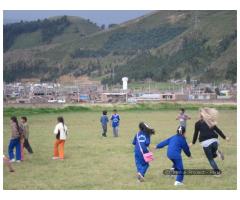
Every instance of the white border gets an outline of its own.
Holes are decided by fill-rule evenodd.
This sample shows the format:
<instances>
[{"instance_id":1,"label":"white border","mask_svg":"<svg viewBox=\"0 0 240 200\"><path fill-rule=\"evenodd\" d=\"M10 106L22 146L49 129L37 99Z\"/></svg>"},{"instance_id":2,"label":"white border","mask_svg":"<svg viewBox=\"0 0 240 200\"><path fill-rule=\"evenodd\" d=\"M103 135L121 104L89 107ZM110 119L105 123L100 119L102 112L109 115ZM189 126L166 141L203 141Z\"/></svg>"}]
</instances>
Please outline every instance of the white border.
<instances>
[{"instance_id":1,"label":"white border","mask_svg":"<svg viewBox=\"0 0 240 200\"><path fill-rule=\"evenodd\" d=\"M5 10L239 10L238 2L237 0L197 0L199 1L191 0L136 0L138 1L130 0L89 0L85 1L77 0L68 0L64 1L56 0L40 0L36 1L32 0L2 0L0 3L1 12L0 17L1 24L3 21L2 11ZM32 198L63 199L77 198L84 199L120 199L126 198L131 199L168 199L208 199L222 199L220 198L229 199L239 196L239 191L181 191L181 195L178 191L37 191L39 192L31 191L4 191L1 195L1 199L28 199ZM1 70L0 90L3 91L2 84L2 76L3 72L2 69L3 65L2 60L3 56L2 41L2 25L1 27L0 36L1 46L0 50L1 54L0 58ZM0 118L0 133L3 133L3 120L1 114ZM2 161L0 158L1 165L0 188L2 188ZM239 125L240 114L238 109L237 114L238 119L237 121ZM2 92L0 101L1 107L1 112L2 114ZM1 144L0 148L2 152L2 136L0 139ZM239 102L240 93L238 88L238 104ZM239 134L239 126L237 126L237 131ZM240 73L238 69L238 81ZM238 174L238 186L239 184L239 172ZM239 151L238 153L238 162L239 160ZM239 11L238 12L238 20L239 18ZM238 138L238 145L239 143L239 136ZM239 26L239 19L238 24ZM238 37L239 39L239 32ZM239 41L238 46L239 48ZM239 59L239 52L238 57Z\"/></svg>"}]
</instances>

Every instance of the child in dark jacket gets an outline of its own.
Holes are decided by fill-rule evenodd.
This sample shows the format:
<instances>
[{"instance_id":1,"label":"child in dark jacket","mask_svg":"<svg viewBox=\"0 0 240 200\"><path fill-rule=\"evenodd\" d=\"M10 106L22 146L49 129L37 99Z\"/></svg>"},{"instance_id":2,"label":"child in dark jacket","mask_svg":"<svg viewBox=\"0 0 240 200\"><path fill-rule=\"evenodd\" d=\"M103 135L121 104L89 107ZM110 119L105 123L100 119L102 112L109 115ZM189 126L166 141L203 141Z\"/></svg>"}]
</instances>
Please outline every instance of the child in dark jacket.
<instances>
[{"instance_id":1,"label":"child in dark jacket","mask_svg":"<svg viewBox=\"0 0 240 200\"><path fill-rule=\"evenodd\" d=\"M189 147L186 141L185 134L185 127L183 126L179 126L177 132L177 134L163 141L156 146L156 149L159 149L164 147L168 145L167 153L167 157L171 160L173 164L172 169L173 167L174 171L177 171L177 175L176 180L174 184L175 186L182 185L183 185L184 173L184 169L182 160L181 151L183 150L185 154L189 157L191 157L191 153L189 149Z\"/></svg>"},{"instance_id":2,"label":"child in dark jacket","mask_svg":"<svg viewBox=\"0 0 240 200\"><path fill-rule=\"evenodd\" d=\"M140 182L143 182L145 174L149 166L149 163L145 161L143 157L143 153L147 153L149 152L148 147L150 144L150 137L155 133L154 129L150 128L149 126L142 122L139 125L139 131L135 136L132 143L135 147L134 149L135 155L135 162L137 170L137 177Z\"/></svg>"}]
</instances>

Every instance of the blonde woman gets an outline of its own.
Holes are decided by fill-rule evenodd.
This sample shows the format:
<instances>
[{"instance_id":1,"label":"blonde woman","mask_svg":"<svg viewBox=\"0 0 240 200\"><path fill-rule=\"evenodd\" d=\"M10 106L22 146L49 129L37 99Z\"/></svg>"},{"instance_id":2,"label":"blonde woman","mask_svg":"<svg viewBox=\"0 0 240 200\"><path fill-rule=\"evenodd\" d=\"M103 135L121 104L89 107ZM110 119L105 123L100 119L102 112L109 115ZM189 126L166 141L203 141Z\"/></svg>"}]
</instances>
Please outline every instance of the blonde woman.
<instances>
[{"instance_id":1,"label":"blonde woman","mask_svg":"<svg viewBox=\"0 0 240 200\"><path fill-rule=\"evenodd\" d=\"M218 111L216 109L210 108L203 108L201 109L200 110L200 120L195 123L195 129L192 142L190 145L195 144L197 139L199 139L199 141L211 166L215 172L215 173L219 174L220 171L214 159L218 156L223 160L224 156L222 152L218 150L218 135L219 135L224 139L228 141L230 139L229 138L225 136L223 132L216 126L217 124Z\"/></svg>"}]
</instances>

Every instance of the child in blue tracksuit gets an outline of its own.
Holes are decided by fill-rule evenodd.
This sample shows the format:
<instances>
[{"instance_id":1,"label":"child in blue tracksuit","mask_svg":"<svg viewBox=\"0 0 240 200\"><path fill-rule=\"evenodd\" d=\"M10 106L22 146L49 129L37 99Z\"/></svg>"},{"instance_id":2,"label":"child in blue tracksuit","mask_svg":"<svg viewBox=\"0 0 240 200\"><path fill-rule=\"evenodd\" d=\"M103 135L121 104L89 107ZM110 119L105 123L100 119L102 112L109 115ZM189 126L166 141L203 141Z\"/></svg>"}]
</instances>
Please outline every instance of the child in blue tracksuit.
<instances>
[{"instance_id":1,"label":"child in blue tracksuit","mask_svg":"<svg viewBox=\"0 0 240 200\"><path fill-rule=\"evenodd\" d=\"M135 145L134 151L135 153L135 162L137 170L137 177L140 182L143 182L145 174L149 166L149 163L145 162L144 158L143 157L143 153L147 153L149 152L148 147L150 144L150 139L151 135L155 133L154 129L147 127L149 126L142 122L139 125L139 131L135 136L133 140L132 144ZM140 146L141 144L141 148ZM142 148L142 152L141 150Z\"/></svg>"},{"instance_id":2,"label":"child in blue tracksuit","mask_svg":"<svg viewBox=\"0 0 240 200\"><path fill-rule=\"evenodd\" d=\"M185 127L183 126L179 126L177 132L177 134L163 141L156 146L156 149L159 149L164 147L168 145L167 156L172 162L173 164L173 169L178 172L175 183L174 184L175 186L179 185L183 185L184 171L183 163L182 160L181 151L183 150L185 154L189 157L191 157L191 153L189 149L189 147L186 141L185 134Z\"/></svg>"},{"instance_id":3,"label":"child in blue tracksuit","mask_svg":"<svg viewBox=\"0 0 240 200\"><path fill-rule=\"evenodd\" d=\"M111 118L112 122L113 134L114 137L118 137L119 135L119 129L120 117L117 113L117 110L114 110L114 113Z\"/></svg>"},{"instance_id":4,"label":"child in blue tracksuit","mask_svg":"<svg viewBox=\"0 0 240 200\"><path fill-rule=\"evenodd\" d=\"M107 134L107 124L109 121L107 114L107 112L105 109L102 113L102 115L100 119L100 120L102 127L103 131L102 135L103 137L107 137L106 132Z\"/></svg>"}]
</instances>

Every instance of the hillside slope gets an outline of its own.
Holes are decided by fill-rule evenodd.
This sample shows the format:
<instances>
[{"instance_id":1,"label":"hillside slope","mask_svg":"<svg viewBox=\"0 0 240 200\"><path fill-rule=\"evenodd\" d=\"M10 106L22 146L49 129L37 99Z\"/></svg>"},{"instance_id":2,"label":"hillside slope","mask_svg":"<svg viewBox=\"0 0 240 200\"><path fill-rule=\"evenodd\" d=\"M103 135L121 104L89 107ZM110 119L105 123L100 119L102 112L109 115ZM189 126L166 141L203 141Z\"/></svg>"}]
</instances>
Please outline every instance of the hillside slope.
<instances>
[{"instance_id":1,"label":"hillside slope","mask_svg":"<svg viewBox=\"0 0 240 200\"><path fill-rule=\"evenodd\" d=\"M100 30L92 24L88 31L78 33L76 29L81 30L85 25L80 23L77 25L68 25L61 34L55 34L50 43L38 43L39 39L39 32L31 32L29 37L20 35L15 41L14 45L4 54L4 81L12 81L29 77L37 77L43 80L55 80L64 75L68 74L75 77L85 75L100 80L104 83L112 84L121 81L121 76L128 76L130 81L150 78L156 81L166 81L172 78L185 78L189 76L205 81L216 81L229 80L233 82L236 80L236 11L158 11L147 15L124 23L105 30ZM82 20L89 25L86 20Z\"/></svg>"}]
</instances>

